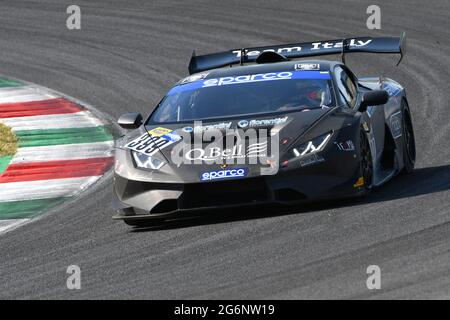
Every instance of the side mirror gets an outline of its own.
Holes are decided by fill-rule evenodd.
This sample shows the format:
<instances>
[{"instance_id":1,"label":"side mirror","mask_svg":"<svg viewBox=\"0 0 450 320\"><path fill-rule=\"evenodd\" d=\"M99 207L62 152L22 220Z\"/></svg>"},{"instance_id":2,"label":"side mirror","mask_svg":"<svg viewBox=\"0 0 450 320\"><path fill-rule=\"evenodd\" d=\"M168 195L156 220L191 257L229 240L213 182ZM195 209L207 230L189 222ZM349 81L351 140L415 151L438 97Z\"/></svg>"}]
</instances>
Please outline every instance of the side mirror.
<instances>
[{"instance_id":1,"label":"side mirror","mask_svg":"<svg viewBox=\"0 0 450 320\"><path fill-rule=\"evenodd\" d=\"M372 91L364 92L362 97L358 111L362 112L366 111L368 106L382 105L383 104L387 103L389 99L389 94L384 90L374 90Z\"/></svg>"},{"instance_id":2,"label":"side mirror","mask_svg":"<svg viewBox=\"0 0 450 320\"><path fill-rule=\"evenodd\" d=\"M143 116L139 113L126 113L122 115L121 115L118 120L117 122L122 128L127 129L134 129L138 128L142 125L143 121Z\"/></svg>"}]
</instances>

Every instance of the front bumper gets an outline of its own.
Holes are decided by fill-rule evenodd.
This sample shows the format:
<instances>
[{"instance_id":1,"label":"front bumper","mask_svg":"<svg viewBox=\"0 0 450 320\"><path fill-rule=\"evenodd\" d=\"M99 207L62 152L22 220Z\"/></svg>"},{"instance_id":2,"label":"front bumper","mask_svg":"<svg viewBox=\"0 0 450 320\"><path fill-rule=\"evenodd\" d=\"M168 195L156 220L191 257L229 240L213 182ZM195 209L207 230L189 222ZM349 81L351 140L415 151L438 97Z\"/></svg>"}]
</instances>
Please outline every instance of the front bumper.
<instances>
[{"instance_id":1,"label":"front bumper","mask_svg":"<svg viewBox=\"0 0 450 320\"><path fill-rule=\"evenodd\" d=\"M248 177L218 181L200 182L199 176L202 171L213 170L205 166L184 166L178 167L169 163L160 170L150 172L136 168L128 150L116 149L115 184L115 208L119 213L113 218L118 219L168 218L174 216L182 216L184 212L205 209L227 208L254 205L262 205L270 203L287 205L357 196L364 192L364 188L354 186L360 175L360 164L358 150L341 150L336 143L351 140L358 147L359 129L357 120L354 126L347 126L341 130L336 131L331 140L317 156L280 158L280 163L287 159L288 164L281 167L275 175L261 175L259 166L249 167ZM283 151L282 155L288 157L289 153ZM305 161L318 158L322 161ZM312 132L313 137L321 135ZM309 137L304 137L307 142Z\"/></svg>"},{"instance_id":2,"label":"front bumper","mask_svg":"<svg viewBox=\"0 0 450 320\"><path fill-rule=\"evenodd\" d=\"M280 170L275 176L266 176L210 182L188 183L168 183L148 182L131 180L116 174L115 179L115 196L113 207L119 212L113 219L142 219L179 217L185 212L204 209L227 208L253 205L276 204L291 205L308 202L356 196L362 194L362 189L353 187L359 175L358 165L342 166L340 174L329 170L329 164L321 164L308 169L288 170Z\"/></svg>"}]
</instances>

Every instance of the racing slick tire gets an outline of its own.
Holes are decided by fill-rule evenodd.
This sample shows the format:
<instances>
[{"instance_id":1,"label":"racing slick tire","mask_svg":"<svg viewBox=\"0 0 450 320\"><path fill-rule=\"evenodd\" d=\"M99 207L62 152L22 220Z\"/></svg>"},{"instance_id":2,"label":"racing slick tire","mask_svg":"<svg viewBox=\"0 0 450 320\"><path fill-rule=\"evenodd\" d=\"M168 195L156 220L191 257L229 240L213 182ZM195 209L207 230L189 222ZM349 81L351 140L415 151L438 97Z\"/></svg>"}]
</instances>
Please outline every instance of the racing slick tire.
<instances>
[{"instance_id":1,"label":"racing slick tire","mask_svg":"<svg viewBox=\"0 0 450 320\"><path fill-rule=\"evenodd\" d=\"M404 168L403 173L410 174L414 171L414 167L416 158L416 153L415 140L410 111L406 100L402 100L403 128L403 143L404 151L403 149L404 161Z\"/></svg>"}]
</instances>

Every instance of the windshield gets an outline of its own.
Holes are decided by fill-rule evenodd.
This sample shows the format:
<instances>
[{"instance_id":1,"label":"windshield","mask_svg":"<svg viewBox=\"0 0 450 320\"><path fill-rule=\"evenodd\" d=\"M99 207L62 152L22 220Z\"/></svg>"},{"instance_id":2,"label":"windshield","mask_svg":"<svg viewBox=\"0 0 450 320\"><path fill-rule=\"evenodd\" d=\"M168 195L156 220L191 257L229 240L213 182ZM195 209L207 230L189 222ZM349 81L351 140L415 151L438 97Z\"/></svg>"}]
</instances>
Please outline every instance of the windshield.
<instances>
[{"instance_id":1,"label":"windshield","mask_svg":"<svg viewBox=\"0 0 450 320\"><path fill-rule=\"evenodd\" d=\"M154 123L171 123L254 114L259 114L329 107L334 106L331 80L328 72L316 71L289 71L283 72L218 78L191 82L174 86L153 113L149 120Z\"/></svg>"}]
</instances>

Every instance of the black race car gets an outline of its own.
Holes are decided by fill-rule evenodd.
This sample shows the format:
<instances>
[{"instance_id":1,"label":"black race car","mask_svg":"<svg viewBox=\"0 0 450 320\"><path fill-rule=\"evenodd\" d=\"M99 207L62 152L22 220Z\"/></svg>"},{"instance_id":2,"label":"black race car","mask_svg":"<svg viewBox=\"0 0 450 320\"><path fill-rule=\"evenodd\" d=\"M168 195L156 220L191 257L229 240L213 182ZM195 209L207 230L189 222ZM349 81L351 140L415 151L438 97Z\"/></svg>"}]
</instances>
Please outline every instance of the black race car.
<instances>
[{"instance_id":1,"label":"black race car","mask_svg":"<svg viewBox=\"0 0 450 320\"><path fill-rule=\"evenodd\" d=\"M298 58L330 54L342 54L342 61L348 52L399 53L403 58L404 48L404 33L399 37L372 38L368 37L233 50L201 56L193 54L189 66L190 75L173 86L145 121L140 114L128 113L121 116L117 123L125 129L134 129L116 142L115 186L114 208L119 212L114 218L124 220L128 225L138 226L175 217L182 217L185 211L270 203L289 204L365 195L401 172L412 173L415 160L415 144L411 115L404 88L393 80L382 77L356 77L344 62L317 60L291 60Z\"/></svg>"}]
</instances>

